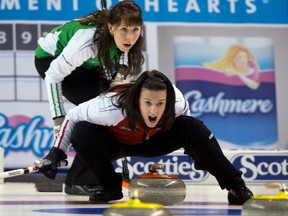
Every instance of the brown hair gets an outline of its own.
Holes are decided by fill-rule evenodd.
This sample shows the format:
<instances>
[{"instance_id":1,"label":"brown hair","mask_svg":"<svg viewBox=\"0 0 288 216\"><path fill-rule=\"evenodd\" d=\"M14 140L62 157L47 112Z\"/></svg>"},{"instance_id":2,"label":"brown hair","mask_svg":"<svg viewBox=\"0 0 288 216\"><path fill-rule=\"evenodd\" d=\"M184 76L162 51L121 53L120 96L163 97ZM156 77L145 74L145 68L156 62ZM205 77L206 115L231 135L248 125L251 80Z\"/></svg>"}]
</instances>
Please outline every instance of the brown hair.
<instances>
[{"instance_id":1,"label":"brown hair","mask_svg":"<svg viewBox=\"0 0 288 216\"><path fill-rule=\"evenodd\" d=\"M105 9L93 12L80 21L81 23L87 25L96 25L97 29L94 36L95 43L97 44L98 53L99 53L98 57L107 70L111 73L113 65L113 63L110 57L110 50L114 42L114 40L109 31L108 26L108 22L112 25L118 26L122 23L124 23L128 26L137 25L141 26L143 28L144 24L143 21L141 8L133 1L126 0L118 3L109 11ZM134 45L129 51L128 56L128 67L124 76L126 77L128 74L133 76L138 75L141 71L141 67L144 62L144 57L142 53L142 48L144 43L144 39L141 34L137 41Z\"/></svg>"},{"instance_id":2,"label":"brown hair","mask_svg":"<svg viewBox=\"0 0 288 216\"><path fill-rule=\"evenodd\" d=\"M175 95L174 88L172 84L168 78L162 73L156 70L146 71L142 73L135 82L134 84L116 86L109 90L117 91L117 89L121 89L120 93L116 94L117 100L114 105L119 108L121 108L123 113L126 113L128 119L129 127L134 130L136 122L140 123L141 125L145 126L145 124L139 108L139 102L140 94L143 87L149 90L157 91L162 90L166 90L167 94L165 111L164 111L163 115L160 120L158 126L163 130L168 130L172 125L175 119Z\"/></svg>"}]
</instances>

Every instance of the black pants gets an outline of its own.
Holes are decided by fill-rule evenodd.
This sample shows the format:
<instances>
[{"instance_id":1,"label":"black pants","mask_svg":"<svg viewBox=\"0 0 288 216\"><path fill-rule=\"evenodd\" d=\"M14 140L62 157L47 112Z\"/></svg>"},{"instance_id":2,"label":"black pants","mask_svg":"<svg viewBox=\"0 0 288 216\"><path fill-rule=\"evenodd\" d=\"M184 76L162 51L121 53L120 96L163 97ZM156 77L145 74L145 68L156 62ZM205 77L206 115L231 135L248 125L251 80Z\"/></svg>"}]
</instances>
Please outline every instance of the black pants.
<instances>
[{"instance_id":1,"label":"black pants","mask_svg":"<svg viewBox=\"0 0 288 216\"><path fill-rule=\"evenodd\" d=\"M108 89L109 83L106 79L99 76L99 71L95 70L88 70L82 67L78 67L68 76L63 80L62 85L62 93L65 98L72 103L76 105L98 96L99 94ZM79 185L94 184L98 182L98 178L94 174L79 157L77 153L70 168L68 172L65 180L65 184L70 186L73 185ZM35 66L39 74L44 80L45 74L54 58L48 58L40 59L35 57Z\"/></svg>"},{"instance_id":2,"label":"black pants","mask_svg":"<svg viewBox=\"0 0 288 216\"><path fill-rule=\"evenodd\" d=\"M72 142L77 153L87 164L99 178L99 183L104 186L109 187L113 187L116 174L112 162L113 161L125 156L154 157L162 156L170 153L180 148L184 148L188 155L197 159L205 168L211 174L216 177L219 184L222 189L228 189L233 184L234 178L244 182L241 178L241 172L235 168L224 155L215 137L210 139L211 132L207 128L202 122L192 117L184 116L178 116L173 125L168 131L160 132L141 144L133 145L123 144L116 140L107 127L93 124L86 122L80 122L75 125L72 135Z\"/></svg>"}]
</instances>

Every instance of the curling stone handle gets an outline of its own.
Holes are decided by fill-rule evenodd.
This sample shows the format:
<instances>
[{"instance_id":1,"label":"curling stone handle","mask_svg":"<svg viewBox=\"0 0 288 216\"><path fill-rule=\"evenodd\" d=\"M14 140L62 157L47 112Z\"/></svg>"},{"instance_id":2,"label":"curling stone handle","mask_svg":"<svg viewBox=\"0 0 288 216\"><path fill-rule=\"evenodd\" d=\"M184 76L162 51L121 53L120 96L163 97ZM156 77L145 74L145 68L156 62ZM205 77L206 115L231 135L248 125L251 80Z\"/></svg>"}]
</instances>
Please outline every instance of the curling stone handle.
<instances>
[{"instance_id":1,"label":"curling stone handle","mask_svg":"<svg viewBox=\"0 0 288 216\"><path fill-rule=\"evenodd\" d=\"M151 165L150 170L148 171L153 172L157 172L157 170L161 169L161 171L164 167L164 165L162 164L156 164L158 163Z\"/></svg>"}]
</instances>

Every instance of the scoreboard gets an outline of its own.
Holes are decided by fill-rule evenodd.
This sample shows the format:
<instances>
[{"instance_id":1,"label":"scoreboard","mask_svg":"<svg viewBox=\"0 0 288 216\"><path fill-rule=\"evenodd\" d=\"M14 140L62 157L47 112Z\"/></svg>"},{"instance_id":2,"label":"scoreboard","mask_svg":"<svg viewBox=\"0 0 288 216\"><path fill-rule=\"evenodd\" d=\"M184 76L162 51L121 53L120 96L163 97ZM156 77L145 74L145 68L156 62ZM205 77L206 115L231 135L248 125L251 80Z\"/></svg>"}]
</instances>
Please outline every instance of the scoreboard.
<instances>
[{"instance_id":1,"label":"scoreboard","mask_svg":"<svg viewBox=\"0 0 288 216\"><path fill-rule=\"evenodd\" d=\"M25 23L18 22L20 23L0 23L0 68L3 68L0 71L0 101L40 101L47 100L46 93L43 89L43 81L38 74L34 65L34 51L37 46L37 41L40 36L47 33L54 27L63 23Z\"/></svg>"}]
</instances>

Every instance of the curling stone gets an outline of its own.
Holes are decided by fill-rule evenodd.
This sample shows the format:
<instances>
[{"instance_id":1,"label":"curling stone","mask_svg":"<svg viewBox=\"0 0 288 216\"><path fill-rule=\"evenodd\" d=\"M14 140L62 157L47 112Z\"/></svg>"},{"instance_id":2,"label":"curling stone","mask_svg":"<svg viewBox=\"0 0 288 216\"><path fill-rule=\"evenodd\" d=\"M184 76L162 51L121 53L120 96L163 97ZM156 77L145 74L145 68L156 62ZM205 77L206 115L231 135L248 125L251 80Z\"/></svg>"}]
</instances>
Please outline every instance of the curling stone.
<instances>
[{"instance_id":1,"label":"curling stone","mask_svg":"<svg viewBox=\"0 0 288 216\"><path fill-rule=\"evenodd\" d=\"M287 215L288 213L288 191L285 184L281 183L268 183L267 182L266 187L271 188L280 188L279 193L275 195L266 195L252 196L252 198L248 200L243 204L242 211L242 216L261 216L265 215L274 216L280 216Z\"/></svg>"},{"instance_id":2,"label":"curling stone","mask_svg":"<svg viewBox=\"0 0 288 216\"><path fill-rule=\"evenodd\" d=\"M179 178L175 176L165 175L161 175L156 171L159 169L163 169L164 166L161 164L155 164L151 166L151 167L148 173L137 177L131 181L128 190L129 197L136 189L138 192L138 198L143 202L147 202L158 203L167 206L175 205L179 203L183 202L186 196L186 187L183 181L179 179Z\"/></svg>"},{"instance_id":3,"label":"curling stone","mask_svg":"<svg viewBox=\"0 0 288 216\"><path fill-rule=\"evenodd\" d=\"M139 195L134 195L138 193L135 189L133 197L128 200L125 202L112 204L112 206L106 210L105 211L103 215L104 216L136 216L134 215L141 216L170 216L172 215L168 211L163 208L163 205L155 203L145 203L140 201L137 197Z\"/></svg>"}]
</instances>

